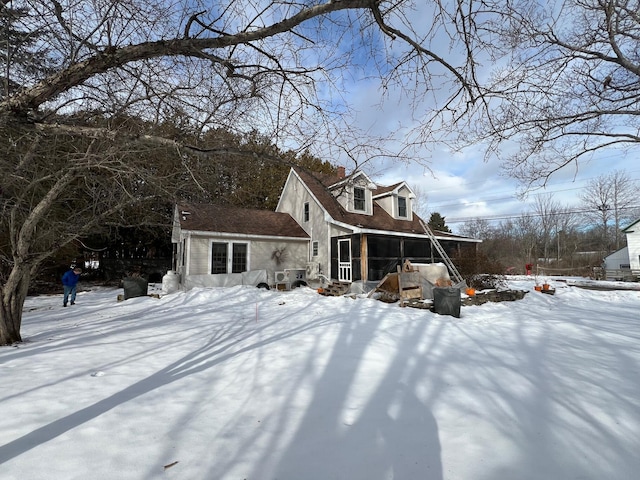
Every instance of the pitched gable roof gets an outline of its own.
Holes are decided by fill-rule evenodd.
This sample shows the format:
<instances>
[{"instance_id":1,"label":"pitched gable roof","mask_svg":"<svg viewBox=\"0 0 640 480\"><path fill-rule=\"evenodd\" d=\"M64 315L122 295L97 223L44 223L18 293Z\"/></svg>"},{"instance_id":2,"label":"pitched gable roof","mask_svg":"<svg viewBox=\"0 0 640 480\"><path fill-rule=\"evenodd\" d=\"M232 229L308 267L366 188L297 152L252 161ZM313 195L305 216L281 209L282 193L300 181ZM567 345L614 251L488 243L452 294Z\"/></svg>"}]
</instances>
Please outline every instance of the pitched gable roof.
<instances>
[{"instance_id":1,"label":"pitched gable roof","mask_svg":"<svg viewBox=\"0 0 640 480\"><path fill-rule=\"evenodd\" d=\"M372 192L374 197L378 196L392 192L397 188L401 186L405 182L399 182L399 183L389 186L377 186L377 188Z\"/></svg>"},{"instance_id":2,"label":"pitched gable roof","mask_svg":"<svg viewBox=\"0 0 640 480\"><path fill-rule=\"evenodd\" d=\"M374 202L372 215L368 215L350 212L344 209L328 188L343 180L335 176L310 172L297 167L293 167L294 171L307 186L311 192L326 211L335 221L365 229L412 234L424 234L424 230L420 223L421 218L414 212L411 220L401 220L393 218L381 207ZM446 237L474 241L474 240L445 232L434 232L439 238ZM380 191L381 186L376 192L383 193L390 190ZM392 189L400 185L396 184Z\"/></svg>"},{"instance_id":3,"label":"pitched gable roof","mask_svg":"<svg viewBox=\"0 0 640 480\"><path fill-rule=\"evenodd\" d=\"M177 204L177 209L180 225L183 230L229 233L264 236L277 236L309 239L308 235L288 213L282 213L265 210L258 210L219 205L201 204L184 204Z\"/></svg>"},{"instance_id":4,"label":"pitched gable roof","mask_svg":"<svg viewBox=\"0 0 640 480\"><path fill-rule=\"evenodd\" d=\"M640 224L640 219L638 219L626 227L621 230L625 233L633 233L633 231L630 231L631 228L635 226Z\"/></svg>"}]
</instances>

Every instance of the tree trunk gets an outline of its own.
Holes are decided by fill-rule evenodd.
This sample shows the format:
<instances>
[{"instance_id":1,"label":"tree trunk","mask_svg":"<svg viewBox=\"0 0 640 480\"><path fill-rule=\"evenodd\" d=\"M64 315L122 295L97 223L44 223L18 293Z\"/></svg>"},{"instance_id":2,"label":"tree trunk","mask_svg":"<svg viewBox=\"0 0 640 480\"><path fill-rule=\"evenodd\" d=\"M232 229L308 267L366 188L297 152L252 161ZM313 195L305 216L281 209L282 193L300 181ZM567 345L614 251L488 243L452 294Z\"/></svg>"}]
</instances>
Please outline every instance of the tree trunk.
<instances>
[{"instance_id":1,"label":"tree trunk","mask_svg":"<svg viewBox=\"0 0 640 480\"><path fill-rule=\"evenodd\" d=\"M0 346L8 345L23 341L20 334L23 308L26 297L31 276L31 268L23 264L15 264L6 283L0 287Z\"/></svg>"}]
</instances>

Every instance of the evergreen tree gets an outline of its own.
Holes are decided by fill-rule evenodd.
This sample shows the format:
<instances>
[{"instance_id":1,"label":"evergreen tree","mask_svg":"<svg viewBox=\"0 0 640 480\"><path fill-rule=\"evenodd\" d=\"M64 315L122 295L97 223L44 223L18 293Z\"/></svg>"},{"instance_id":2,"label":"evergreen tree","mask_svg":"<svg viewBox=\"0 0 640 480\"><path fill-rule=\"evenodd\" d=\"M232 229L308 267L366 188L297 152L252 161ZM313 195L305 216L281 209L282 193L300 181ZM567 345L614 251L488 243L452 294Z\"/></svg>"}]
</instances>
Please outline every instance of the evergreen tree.
<instances>
[{"instance_id":1,"label":"evergreen tree","mask_svg":"<svg viewBox=\"0 0 640 480\"><path fill-rule=\"evenodd\" d=\"M48 56L48 51L40 40L41 36L37 30L30 30L29 20L30 16L27 8L23 7L12 8L12 2L5 2L0 7L0 60L2 64L2 71L0 71L0 79L2 83L2 88L0 92L0 98L4 98L17 91L24 85L45 74L50 72L51 60Z\"/></svg>"},{"instance_id":2,"label":"evergreen tree","mask_svg":"<svg viewBox=\"0 0 640 480\"><path fill-rule=\"evenodd\" d=\"M441 214L437 212L433 212L430 217L428 224L429 228L434 231L446 232L451 233L450 228L446 225L445 218Z\"/></svg>"}]
</instances>

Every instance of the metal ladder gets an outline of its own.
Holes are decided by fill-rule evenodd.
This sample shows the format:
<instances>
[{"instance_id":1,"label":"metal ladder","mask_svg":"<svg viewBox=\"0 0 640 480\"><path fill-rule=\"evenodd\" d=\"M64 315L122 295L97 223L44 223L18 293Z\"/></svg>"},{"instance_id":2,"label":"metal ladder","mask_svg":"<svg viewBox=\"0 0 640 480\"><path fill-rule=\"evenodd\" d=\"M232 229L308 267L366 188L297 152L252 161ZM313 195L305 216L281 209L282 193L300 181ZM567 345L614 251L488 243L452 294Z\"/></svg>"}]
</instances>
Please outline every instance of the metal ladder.
<instances>
[{"instance_id":1,"label":"metal ladder","mask_svg":"<svg viewBox=\"0 0 640 480\"><path fill-rule=\"evenodd\" d=\"M420 224L423 228L426 234L432 243L435 247L440 256L443 260L456 284L464 282L462 277L453 263L439 242L430 228L426 225L422 219L420 219Z\"/></svg>"}]
</instances>

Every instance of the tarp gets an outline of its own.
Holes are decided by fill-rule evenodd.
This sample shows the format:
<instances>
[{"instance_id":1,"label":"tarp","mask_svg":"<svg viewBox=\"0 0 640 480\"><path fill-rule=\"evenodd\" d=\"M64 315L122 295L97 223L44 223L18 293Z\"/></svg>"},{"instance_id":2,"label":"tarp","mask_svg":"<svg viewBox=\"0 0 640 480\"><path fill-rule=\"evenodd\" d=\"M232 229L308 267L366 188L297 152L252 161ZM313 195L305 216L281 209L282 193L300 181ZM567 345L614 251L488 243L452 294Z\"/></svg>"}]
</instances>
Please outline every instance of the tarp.
<instances>
[{"instance_id":1,"label":"tarp","mask_svg":"<svg viewBox=\"0 0 640 480\"><path fill-rule=\"evenodd\" d=\"M439 284L442 286L447 286L442 284L444 283L451 282L450 276L446 265L442 263L431 263L427 264L411 263L411 267L418 270L422 285L422 294L424 299L433 299L433 288Z\"/></svg>"},{"instance_id":2,"label":"tarp","mask_svg":"<svg viewBox=\"0 0 640 480\"><path fill-rule=\"evenodd\" d=\"M267 270L254 270L248 272L225 274L191 275L186 276L183 284L185 291L196 287L229 287L241 285L247 285L256 286L262 283L267 284Z\"/></svg>"}]
</instances>

